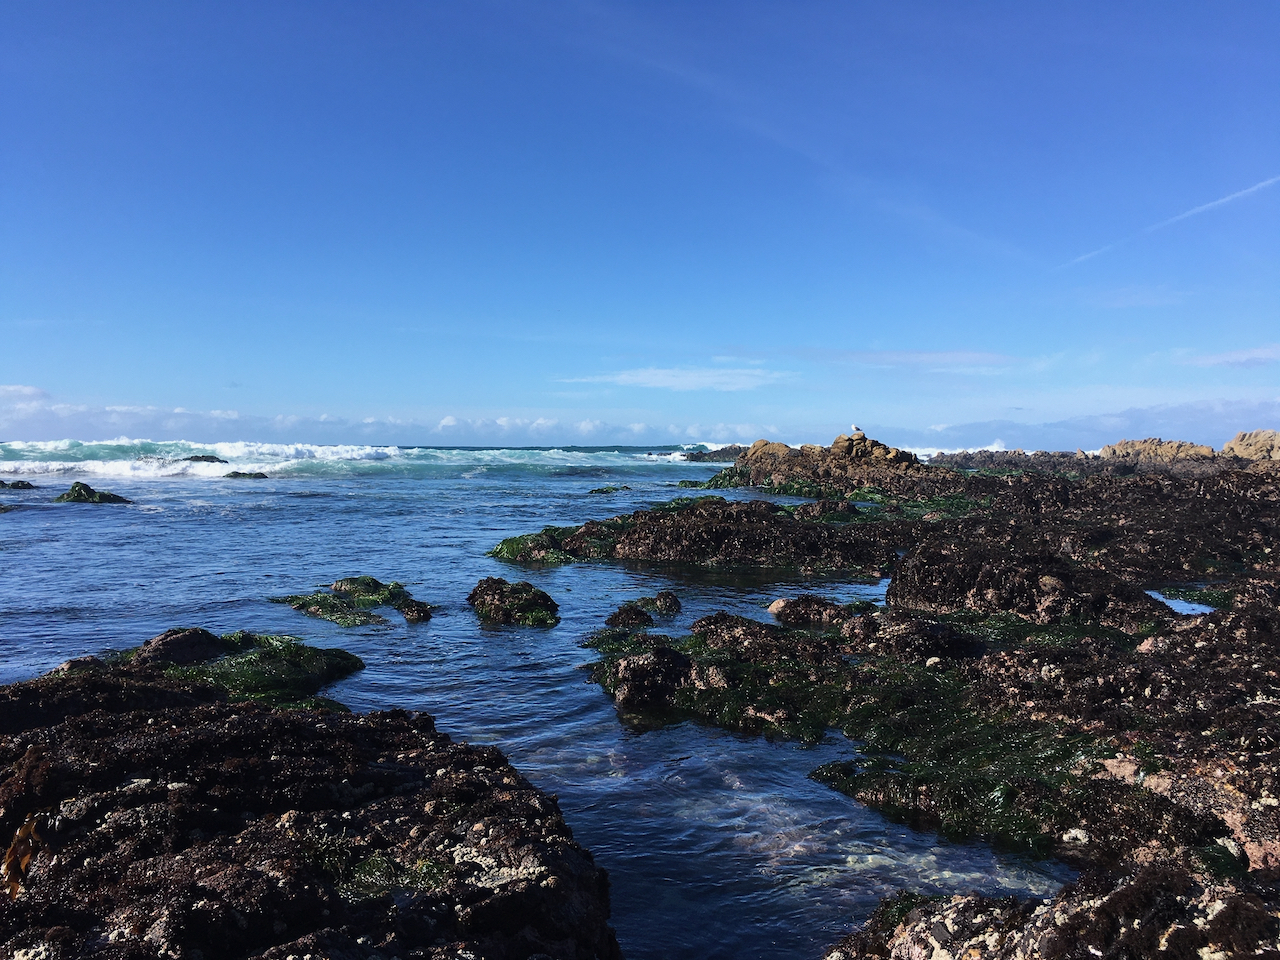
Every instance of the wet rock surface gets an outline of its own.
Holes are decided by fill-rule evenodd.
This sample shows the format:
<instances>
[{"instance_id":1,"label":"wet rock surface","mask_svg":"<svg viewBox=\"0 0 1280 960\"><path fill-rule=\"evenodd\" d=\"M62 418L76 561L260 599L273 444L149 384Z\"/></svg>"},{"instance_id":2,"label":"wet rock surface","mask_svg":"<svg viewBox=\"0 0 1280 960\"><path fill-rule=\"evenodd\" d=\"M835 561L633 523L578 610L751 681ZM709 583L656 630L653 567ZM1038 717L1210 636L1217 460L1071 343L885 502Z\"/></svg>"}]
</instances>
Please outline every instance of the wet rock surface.
<instances>
[{"instance_id":1,"label":"wet rock surface","mask_svg":"<svg viewBox=\"0 0 1280 960\"><path fill-rule=\"evenodd\" d=\"M372 610L381 607L390 607L400 612L409 623L427 622L435 611L431 605L415 599L401 583L393 582L386 584L370 576L354 576L335 581L327 590L305 595L294 595L272 598L272 602L284 603L307 615L329 620L345 627L387 623L386 619Z\"/></svg>"},{"instance_id":2,"label":"wet rock surface","mask_svg":"<svg viewBox=\"0 0 1280 960\"><path fill-rule=\"evenodd\" d=\"M473 606L482 622L492 625L513 624L527 626L551 627L559 622L558 605L548 594L525 581L511 583L501 578L488 577L481 580L468 596L467 602Z\"/></svg>"},{"instance_id":3,"label":"wet rock surface","mask_svg":"<svg viewBox=\"0 0 1280 960\"><path fill-rule=\"evenodd\" d=\"M709 566L749 565L763 567L848 570L868 577L877 577L894 565L901 533L892 523L856 525L798 519L792 510L765 501L729 502L715 495L674 501L662 507L600 521L589 521L580 527L546 528L540 533L505 540L492 552L496 557L517 562L552 563L599 560L632 561Z\"/></svg>"},{"instance_id":4,"label":"wet rock surface","mask_svg":"<svg viewBox=\"0 0 1280 960\"><path fill-rule=\"evenodd\" d=\"M327 710L272 709L236 699L225 686L135 661L120 663L74 662L44 677L0 689L0 830L14 838L4 875L15 895L0 913L0 956L59 958L435 957L521 960L538 955L587 960L620 956L608 919L607 876L574 841L554 801L525 782L497 750L454 743L424 714L391 711L362 716Z\"/></svg>"},{"instance_id":5,"label":"wet rock surface","mask_svg":"<svg viewBox=\"0 0 1280 960\"><path fill-rule=\"evenodd\" d=\"M56 503L126 504L133 502L125 498L107 491L99 491L95 490L87 484L78 481L73 483L69 490L54 499Z\"/></svg>"}]
</instances>

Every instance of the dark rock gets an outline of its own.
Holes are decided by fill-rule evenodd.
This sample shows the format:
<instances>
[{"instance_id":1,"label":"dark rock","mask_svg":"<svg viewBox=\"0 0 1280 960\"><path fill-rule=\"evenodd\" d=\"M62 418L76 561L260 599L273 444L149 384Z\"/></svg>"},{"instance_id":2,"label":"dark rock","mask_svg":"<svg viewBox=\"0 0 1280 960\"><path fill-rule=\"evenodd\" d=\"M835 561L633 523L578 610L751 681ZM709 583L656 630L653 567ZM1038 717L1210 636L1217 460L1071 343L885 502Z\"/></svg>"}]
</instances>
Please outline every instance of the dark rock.
<instances>
[{"instance_id":1,"label":"dark rock","mask_svg":"<svg viewBox=\"0 0 1280 960\"><path fill-rule=\"evenodd\" d=\"M747 451L748 447L738 444L731 444L714 450L706 451L688 451L683 454L685 460L691 462L732 462Z\"/></svg>"},{"instance_id":2,"label":"dark rock","mask_svg":"<svg viewBox=\"0 0 1280 960\"><path fill-rule=\"evenodd\" d=\"M38 694L19 736L0 736L0 829L26 837L33 855L28 872L6 872L16 894L0 916L0 952L7 956L139 958L156 956L223 957L352 956L411 956L462 955L518 959L539 953L571 960L620 960L609 924L606 874L572 839L554 800L534 788L494 749L457 744L436 731L430 716L393 711L362 716L228 704L171 680L93 673L46 678L19 686ZM13 697L12 688L0 688L0 726ZM100 696L86 712L71 705L86 702L87 686Z\"/></svg>"},{"instance_id":3,"label":"dark rock","mask_svg":"<svg viewBox=\"0 0 1280 960\"><path fill-rule=\"evenodd\" d=\"M73 483L69 491L55 498L54 502L63 503L123 504L132 503L130 500L106 491L96 491L85 483L77 481Z\"/></svg>"},{"instance_id":4,"label":"dark rock","mask_svg":"<svg viewBox=\"0 0 1280 960\"><path fill-rule=\"evenodd\" d=\"M208 463L225 464L229 462L214 455L195 455L184 458L184 462Z\"/></svg>"},{"instance_id":5,"label":"dark rock","mask_svg":"<svg viewBox=\"0 0 1280 960\"><path fill-rule=\"evenodd\" d=\"M875 604L870 602L858 602L850 604L838 604L826 598L810 594L803 594L795 598L779 598L768 607L769 611L783 626L796 627L814 627L822 629L837 629L852 619L875 609Z\"/></svg>"},{"instance_id":6,"label":"dark rock","mask_svg":"<svg viewBox=\"0 0 1280 960\"><path fill-rule=\"evenodd\" d=\"M652 610L664 616L673 616L681 613L682 605L676 594L671 591L659 591L652 601Z\"/></svg>"},{"instance_id":7,"label":"dark rock","mask_svg":"<svg viewBox=\"0 0 1280 960\"><path fill-rule=\"evenodd\" d=\"M659 646L648 652L621 657L616 664L616 684L614 694L617 704L624 709L641 710L669 709L675 691L688 682L692 663L689 657L667 646Z\"/></svg>"},{"instance_id":8,"label":"dark rock","mask_svg":"<svg viewBox=\"0 0 1280 960\"><path fill-rule=\"evenodd\" d=\"M256 480L269 479L267 474L260 472L251 472L233 471L224 475L224 478L233 479L245 479Z\"/></svg>"},{"instance_id":9,"label":"dark rock","mask_svg":"<svg viewBox=\"0 0 1280 960\"><path fill-rule=\"evenodd\" d=\"M1071 620L1096 623L1133 633L1152 628L1172 615L1168 608L1138 588L1100 571L1079 567L1050 552L1021 552L1005 539L958 538L926 541L909 552L898 565L885 599L895 609L945 613L967 610L982 613L1011 613L1035 623L1045 624Z\"/></svg>"},{"instance_id":10,"label":"dark rock","mask_svg":"<svg viewBox=\"0 0 1280 960\"><path fill-rule=\"evenodd\" d=\"M234 643L201 628L180 628L169 630L147 641L138 649L134 659L137 664L148 664L186 666L209 661L226 655L238 649Z\"/></svg>"},{"instance_id":11,"label":"dark rock","mask_svg":"<svg viewBox=\"0 0 1280 960\"><path fill-rule=\"evenodd\" d=\"M642 628L654 625L654 618L638 603L631 602L623 604L606 618L607 626L617 628Z\"/></svg>"},{"instance_id":12,"label":"dark rock","mask_svg":"<svg viewBox=\"0 0 1280 960\"><path fill-rule=\"evenodd\" d=\"M29 490L38 489L35 485L25 480L15 480L8 485L10 489L16 489Z\"/></svg>"},{"instance_id":13,"label":"dark rock","mask_svg":"<svg viewBox=\"0 0 1280 960\"><path fill-rule=\"evenodd\" d=\"M529 626L553 626L559 622L557 603L545 592L524 581L509 583L506 579L490 577L481 580L466 599L475 609L481 620L488 624L506 624L511 623Z\"/></svg>"},{"instance_id":14,"label":"dark rock","mask_svg":"<svg viewBox=\"0 0 1280 960\"><path fill-rule=\"evenodd\" d=\"M374 608L388 606L398 610L410 624L430 621L435 608L428 604L414 599L402 583L394 582L386 584L370 576L357 576L338 580L332 584L328 593L320 591L309 595L295 595L271 598L272 602L286 603L307 615L329 620L345 627L387 624L386 618L372 612Z\"/></svg>"}]
</instances>

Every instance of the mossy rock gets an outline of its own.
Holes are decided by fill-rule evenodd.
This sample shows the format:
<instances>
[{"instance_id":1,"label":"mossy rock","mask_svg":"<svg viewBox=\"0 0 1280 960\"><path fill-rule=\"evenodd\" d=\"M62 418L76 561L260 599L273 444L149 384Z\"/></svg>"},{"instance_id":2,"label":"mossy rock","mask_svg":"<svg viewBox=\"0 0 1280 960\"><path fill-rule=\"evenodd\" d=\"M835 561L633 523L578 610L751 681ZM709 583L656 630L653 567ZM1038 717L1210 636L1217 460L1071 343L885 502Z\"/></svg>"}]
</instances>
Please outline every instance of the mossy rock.
<instances>
[{"instance_id":1,"label":"mossy rock","mask_svg":"<svg viewBox=\"0 0 1280 960\"><path fill-rule=\"evenodd\" d=\"M315 648L294 637L256 634L241 631L221 637L235 651L224 657L198 665L169 667L164 674L177 679L205 682L223 688L232 700L249 700L273 706L311 708L318 707L346 709L333 701L315 697L321 689L364 668L364 663L359 657L344 650Z\"/></svg>"},{"instance_id":2,"label":"mossy rock","mask_svg":"<svg viewBox=\"0 0 1280 960\"><path fill-rule=\"evenodd\" d=\"M575 562L578 558L563 549L563 541L569 536L578 531L580 527L562 527L548 526L538 533L522 535L505 539L486 554L497 559L511 562L555 565Z\"/></svg>"},{"instance_id":3,"label":"mossy rock","mask_svg":"<svg viewBox=\"0 0 1280 960\"><path fill-rule=\"evenodd\" d=\"M545 592L524 581L510 583L503 578L483 578L468 596L467 602L473 606L483 623L491 625L516 624L525 626L550 627L559 623L558 604Z\"/></svg>"},{"instance_id":4,"label":"mossy rock","mask_svg":"<svg viewBox=\"0 0 1280 960\"><path fill-rule=\"evenodd\" d=\"M54 502L61 503L123 504L128 504L133 502L123 497L106 491L97 491L85 483L77 481L73 483L69 491L55 498Z\"/></svg>"},{"instance_id":5,"label":"mossy rock","mask_svg":"<svg viewBox=\"0 0 1280 960\"><path fill-rule=\"evenodd\" d=\"M434 609L431 605L414 599L402 583L393 582L386 584L370 576L357 576L334 581L329 592L319 591L306 595L294 595L270 598L272 602L285 603L307 615L329 620L345 627L388 624L385 618L371 611L375 608L385 606L395 608L411 623L425 622L431 618Z\"/></svg>"}]
</instances>

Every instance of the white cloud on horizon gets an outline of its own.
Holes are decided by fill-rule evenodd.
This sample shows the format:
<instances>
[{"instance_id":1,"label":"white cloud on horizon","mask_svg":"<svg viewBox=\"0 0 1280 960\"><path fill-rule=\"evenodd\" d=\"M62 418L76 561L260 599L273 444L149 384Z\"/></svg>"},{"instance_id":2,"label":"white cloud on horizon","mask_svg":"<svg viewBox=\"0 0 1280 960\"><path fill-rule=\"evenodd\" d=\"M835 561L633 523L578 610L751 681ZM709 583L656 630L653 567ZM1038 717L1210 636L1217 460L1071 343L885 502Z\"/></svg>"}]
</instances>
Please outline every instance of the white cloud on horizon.
<instances>
[{"instance_id":1,"label":"white cloud on horizon","mask_svg":"<svg viewBox=\"0 0 1280 960\"><path fill-rule=\"evenodd\" d=\"M749 390L788 379L792 374L755 368L715 368L709 367L659 368L649 367L579 378L566 379L559 382L599 383L681 391L709 390L723 392L733 392Z\"/></svg>"}]
</instances>

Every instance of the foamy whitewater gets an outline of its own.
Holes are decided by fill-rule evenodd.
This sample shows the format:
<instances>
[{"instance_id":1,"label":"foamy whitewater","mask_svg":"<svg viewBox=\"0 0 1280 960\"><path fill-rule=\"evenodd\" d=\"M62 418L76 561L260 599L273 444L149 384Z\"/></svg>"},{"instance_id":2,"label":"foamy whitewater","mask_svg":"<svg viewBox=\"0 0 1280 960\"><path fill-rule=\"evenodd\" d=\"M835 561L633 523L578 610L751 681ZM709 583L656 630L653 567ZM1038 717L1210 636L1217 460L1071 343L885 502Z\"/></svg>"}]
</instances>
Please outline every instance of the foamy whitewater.
<instances>
[{"instance_id":1,"label":"foamy whitewater","mask_svg":"<svg viewBox=\"0 0 1280 960\"><path fill-rule=\"evenodd\" d=\"M0 443L0 481L28 480L36 490L1 489L0 540L6 573L0 580L0 683L32 677L75 655L129 647L176 625L289 634L358 653L368 667L328 692L359 712L395 706L426 710L455 738L497 744L538 787L556 794L575 835L611 873L614 925L630 958L812 958L866 917L880 896L904 886L923 892L1050 893L1068 877L1063 869L911 831L806 778L821 762L856 756L856 745L837 735L815 748L750 738L690 723L638 734L621 724L610 700L580 669L594 655L579 644L624 599L674 589L685 609L664 631L679 634L695 619L719 609L763 619L773 598L810 590L843 599L883 599L886 584L589 564L543 569L511 567L485 555L504 536L642 509L681 495L679 480L709 478L720 465L685 462L682 448L455 449L294 444L158 442L123 438L100 442ZM357 573L404 581L416 597L443 608L430 622L345 629L267 601ZM552 629L481 629L464 597L483 575L531 580L559 601L564 622ZM130 498L131 506L52 504L76 479ZM268 474L267 480L227 479L231 471ZM630 487L610 495L589 492L604 486ZM216 456L227 463L192 462L192 456Z\"/></svg>"}]
</instances>

